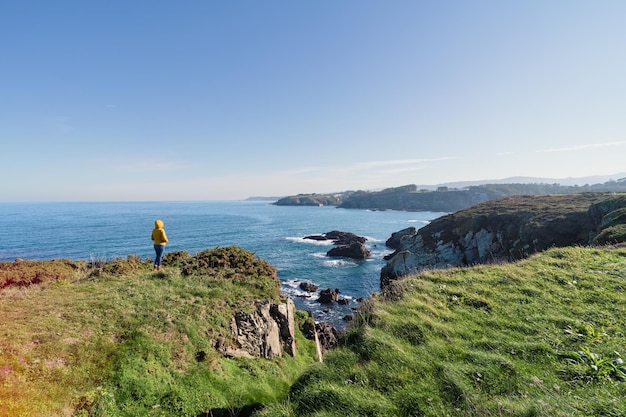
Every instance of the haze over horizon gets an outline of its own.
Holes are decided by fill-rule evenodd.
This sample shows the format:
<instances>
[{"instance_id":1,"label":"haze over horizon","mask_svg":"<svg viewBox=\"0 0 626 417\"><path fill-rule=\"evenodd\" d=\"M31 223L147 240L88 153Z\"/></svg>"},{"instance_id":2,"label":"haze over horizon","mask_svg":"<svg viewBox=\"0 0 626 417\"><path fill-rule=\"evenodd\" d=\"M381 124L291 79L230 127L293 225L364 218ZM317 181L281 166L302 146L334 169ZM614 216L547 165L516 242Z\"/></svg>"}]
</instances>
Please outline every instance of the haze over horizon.
<instances>
[{"instance_id":1,"label":"haze over horizon","mask_svg":"<svg viewBox=\"0 0 626 417\"><path fill-rule=\"evenodd\" d=\"M437 184L513 177L570 178L619 175L626 172L626 51L626 2L615 0L592 2L577 0L502 2L493 0L433 2L412 0L317 2L214 2L188 1L168 4L143 1L69 2L11 2L1 7L0 28L3 64L0 68L0 176L0 201L234 200L255 196L274 196L394 187L406 184Z\"/></svg>"}]
</instances>

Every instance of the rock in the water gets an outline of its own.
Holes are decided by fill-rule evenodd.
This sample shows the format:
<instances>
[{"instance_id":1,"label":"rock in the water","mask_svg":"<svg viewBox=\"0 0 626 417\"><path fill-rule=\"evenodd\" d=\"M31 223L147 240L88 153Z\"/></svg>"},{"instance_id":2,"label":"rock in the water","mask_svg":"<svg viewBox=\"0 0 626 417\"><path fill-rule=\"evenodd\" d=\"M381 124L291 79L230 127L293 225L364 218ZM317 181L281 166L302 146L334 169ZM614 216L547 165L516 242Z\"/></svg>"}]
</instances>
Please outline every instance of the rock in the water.
<instances>
[{"instance_id":1,"label":"rock in the water","mask_svg":"<svg viewBox=\"0 0 626 417\"><path fill-rule=\"evenodd\" d=\"M304 291L313 293L317 291L318 290L318 286L311 283L305 282L303 282L299 284L299 288L303 290Z\"/></svg>"},{"instance_id":2,"label":"rock in the water","mask_svg":"<svg viewBox=\"0 0 626 417\"><path fill-rule=\"evenodd\" d=\"M305 236L304 239L316 240L317 241L331 240L336 245L348 245L355 242L364 243L367 241L367 238L359 236L355 234L349 232L335 231L337 230L325 233L321 235L313 235Z\"/></svg>"},{"instance_id":3,"label":"rock in the water","mask_svg":"<svg viewBox=\"0 0 626 417\"><path fill-rule=\"evenodd\" d=\"M327 252L327 256L336 257L346 257L354 259L365 259L371 256L371 252L367 249L363 243L355 242L348 245L343 245L335 247L331 249Z\"/></svg>"},{"instance_id":4,"label":"rock in the water","mask_svg":"<svg viewBox=\"0 0 626 417\"><path fill-rule=\"evenodd\" d=\"M332 304L336 302L337 302L338 298L340 292L339 289L335 289L327 288L329 289L322 290L319 297L317 301L323 304Z\"/></svg>"}]
</instances>

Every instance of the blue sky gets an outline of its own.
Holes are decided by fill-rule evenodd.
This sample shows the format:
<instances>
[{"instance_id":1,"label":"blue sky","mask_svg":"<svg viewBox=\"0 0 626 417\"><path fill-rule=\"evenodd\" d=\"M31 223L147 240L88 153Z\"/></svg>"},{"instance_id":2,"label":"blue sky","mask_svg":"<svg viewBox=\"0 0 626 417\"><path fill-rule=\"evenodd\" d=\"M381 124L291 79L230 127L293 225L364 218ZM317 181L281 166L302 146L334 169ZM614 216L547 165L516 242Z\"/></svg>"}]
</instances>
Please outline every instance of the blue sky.
<instances>
[{"instance_id":1,"label":"blue sky","mask_svg":"<svg viewBox=\"0 0 626 417\"><path fill-rule=\"evenodd\" d=\"M347 0L343 1L24 1L0 5L0 201L181 200L217 200L350 190L524 176L558 178L626 173L626 1L613 1L398 1Z\"/></svg>"}]
</instances>

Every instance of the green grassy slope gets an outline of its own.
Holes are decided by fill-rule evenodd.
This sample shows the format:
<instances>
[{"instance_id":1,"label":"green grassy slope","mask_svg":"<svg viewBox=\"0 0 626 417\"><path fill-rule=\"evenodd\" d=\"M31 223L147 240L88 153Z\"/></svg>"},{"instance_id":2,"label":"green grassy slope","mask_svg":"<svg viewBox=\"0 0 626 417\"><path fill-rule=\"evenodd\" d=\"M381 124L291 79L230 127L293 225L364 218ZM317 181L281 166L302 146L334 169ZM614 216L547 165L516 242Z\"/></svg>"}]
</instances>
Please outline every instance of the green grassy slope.
<instances>
[{"instance_id":1,"label":"green grassy slope","mask_svg":"<svg viewBox=\"0 0 626 417\"><path fill-rule=\"evenodd\" d=\"M280 401L286 397L293 382L315 358L314 344L299 335L297 356L272 359L230 359L221 356L214 347L218 339L231 340L229 321L236 311L251 311L256 299L279 300L281 296L273 268L242 249L231 247L206 251L193 257L184 255L181 262L154 273L149 262L143 262L136 257L93 265L60 261L7 263L0 265L0 278L4 277L4 287L0 292L0 416L168 416L227 415L262 404Z\"/></svg>"},{"instance_id":2,"label":"green grassy slope","mask_svg":"<svg viewBox=\"0 0 626 417\"><path fill-rule=\"evenodd\" d=\"M14 283L0 290L0 416L243 416L262 404L257 416L626 416L626 369L622 360L626 353L626 248L555 248L515 263L433 271L396 281L387 291L368 300L341 348L328 353L323 364L314 363L314 344L298 335L298 356L273 359L227 359L212 347L219 338L229 339L228 321L235 311L252 309L254 299L280 300L281 295L271 267L239 248L221 248L196 256L171 253L170 266L154 274L150 264L134 258L89 266L70 262L8 264L0 264L0 275Z\"/></svg>"},{"instance_id":3,"label":"green grassy slope","mask_svg":"<svg viewBox=\"0 0 626 417\"><path fill-rule=\"evenodd\" d=\"M262 416L609 416L626 416L626 368L621 358L626 358L626 249L568 247L549 250L517 263L433 271L399 280L385 293L370 301L360 314L358 323L347 335L345 346L328 354L323 362L305 373L292 388L290 400L257 413Z\"/></svg>"}]
</instances>

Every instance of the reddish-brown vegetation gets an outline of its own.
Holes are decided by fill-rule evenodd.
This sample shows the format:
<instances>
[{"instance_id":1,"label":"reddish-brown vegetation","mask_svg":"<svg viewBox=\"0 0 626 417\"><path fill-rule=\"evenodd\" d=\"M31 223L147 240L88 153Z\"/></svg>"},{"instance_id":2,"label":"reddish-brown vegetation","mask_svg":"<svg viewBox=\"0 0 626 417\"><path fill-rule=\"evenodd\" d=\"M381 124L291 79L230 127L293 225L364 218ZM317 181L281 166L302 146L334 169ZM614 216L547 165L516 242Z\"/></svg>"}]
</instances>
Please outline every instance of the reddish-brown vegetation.
<instances>
[{"instance_id":1,"label":"reddish-brown vegetation","mask_svg":"<svg viewBox=\"0 0 626 417\"><path fill-rule=\"evenodd\" d=\"M12 286L23 287L38 284L57 281L70 281L76 277L76 273L85 267L87 263L81 262L74 262L64 259L43 261L19 260L13 262L0 262L0 290Z\"/></svg>"}]
</instances>

